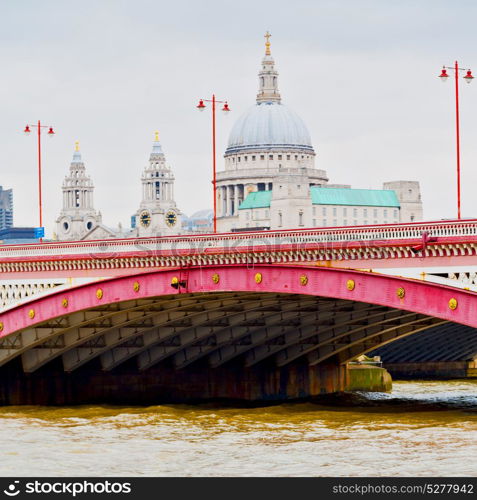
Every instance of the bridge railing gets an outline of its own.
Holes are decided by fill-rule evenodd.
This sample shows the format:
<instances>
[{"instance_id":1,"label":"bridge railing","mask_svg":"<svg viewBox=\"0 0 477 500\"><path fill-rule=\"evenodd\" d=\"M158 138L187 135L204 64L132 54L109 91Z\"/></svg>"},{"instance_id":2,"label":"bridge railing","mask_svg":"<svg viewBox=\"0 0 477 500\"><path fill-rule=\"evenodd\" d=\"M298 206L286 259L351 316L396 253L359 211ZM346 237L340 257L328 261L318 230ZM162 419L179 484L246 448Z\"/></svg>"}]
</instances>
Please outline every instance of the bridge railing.
<instances>
[{"instance_id":1,"label":"bridge railing","mask_svg":"<svg viewBox=\"0 0 477 500\"><path fill-rule=\"evenodd\" d=\"M315 244L320 245L348 244L352 243L375 242L382 244L399 244L399 241L420 239L426 231L430 237L473 237L477 235L477 218L476 220L424 222L406 224L342 227L293 230L231 233L143 238L114 239L70 242L51 242L38 244L8 245L0 246L0 260L7 259L35 258L48 259L64 256L95 258L113 257L117 255L142 255L154 253L180 256L191 254L229 253L233 252L244 253L255 251L274 251L288 247L296 249Z\"/></svg>"}]
</instances>

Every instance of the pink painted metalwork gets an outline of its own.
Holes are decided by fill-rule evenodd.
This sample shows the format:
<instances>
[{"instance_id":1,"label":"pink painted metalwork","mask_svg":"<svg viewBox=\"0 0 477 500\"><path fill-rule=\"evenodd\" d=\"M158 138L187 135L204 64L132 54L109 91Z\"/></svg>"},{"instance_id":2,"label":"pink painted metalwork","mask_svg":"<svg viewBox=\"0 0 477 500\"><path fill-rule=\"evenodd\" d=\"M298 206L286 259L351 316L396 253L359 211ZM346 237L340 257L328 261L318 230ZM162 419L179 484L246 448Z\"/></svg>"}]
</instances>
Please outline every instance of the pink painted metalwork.
<instances>
[{"instance_id":1,"label":"pink painted metalwork","mask_svg":"<svg viewBox=\"0 0 477 500\"><path fill-rule=\"evenodd\" d=\"M381 305L424 314L477 328L477 293L436 284L351 270L304 266L234 265L157 271L131 276L118 277L73 288L67 291L56 292L13 308L0 315L0 321L2 325L1 338L43 322L78 311L92 309L100 305L132 300L185 293L205 293L225 291L250 292L267 292L301 294L335 298ZM174 278L185 282L185 286L172 287L170 283L178 283ZM401 287L405 289L405 296L400 298L396 292ZM308 278L304 286L303 274ZM212 279L216 273L221 279ZM67 299L67 308L63 305ZM353 286L348 286L351 279ZM262 275L258 281L257 274Z\"/></svg>"}]
</instances>

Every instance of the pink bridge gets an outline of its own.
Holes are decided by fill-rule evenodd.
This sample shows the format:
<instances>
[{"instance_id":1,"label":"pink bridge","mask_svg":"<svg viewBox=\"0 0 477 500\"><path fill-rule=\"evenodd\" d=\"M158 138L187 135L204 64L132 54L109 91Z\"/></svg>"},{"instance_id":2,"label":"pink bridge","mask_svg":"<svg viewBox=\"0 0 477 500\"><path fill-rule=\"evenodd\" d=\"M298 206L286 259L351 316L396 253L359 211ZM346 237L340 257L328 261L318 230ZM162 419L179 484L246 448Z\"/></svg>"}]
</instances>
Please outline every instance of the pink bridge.
<instances>
[{"instance_id":1,"label":"pink bridge","mask_svg":"<svg viewBox=\"0 0 477 500\"><path fill-rule=\"evenodd\" d=\"M451 322L477 328L476 262L477 221L441 222L294 231L222 234L166 238L55 243L0 247L0 285L2 304L0 315L0 370L15 383L0 387L4 403L69 402L100 400L103 396L123 401L151 401L144 394L144 386L161 401L228 398L255 400L305 397L346 388L349 363L358 356L400 338Z\"/></svg>"}]
</instances>

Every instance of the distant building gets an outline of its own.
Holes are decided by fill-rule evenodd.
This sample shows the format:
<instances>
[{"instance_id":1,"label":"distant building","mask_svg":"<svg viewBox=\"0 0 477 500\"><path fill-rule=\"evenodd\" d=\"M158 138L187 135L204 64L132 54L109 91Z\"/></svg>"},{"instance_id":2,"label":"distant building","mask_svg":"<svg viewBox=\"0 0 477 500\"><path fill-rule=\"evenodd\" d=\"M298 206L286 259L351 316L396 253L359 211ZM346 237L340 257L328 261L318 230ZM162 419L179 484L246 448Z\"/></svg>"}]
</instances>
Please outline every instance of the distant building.
<instances>
[{"instance_id":1,"label":"distant building","mask_svg":"<svg viewBox=\"0 0 477 500\"><path fill-rule=\"evenodd\" d=\"M182 226L183 232L196 233L211 233L213 230L213 210L209 209L204 209L194 213L190 217L182 216Z\"/></svg>"},{"instance_id":2,"label":"distant building","mask_svg":"<svg viewBox=\"0 0 477 500\"><path fill-rule=\"evenodd\" d=\"M423 214L419 183L415 181L398 180L384 183L383 189L353 189L347 185L333 185L328 183L327 172L315 167L316 154L306 125L300 117L283 103L278 87L278 75L271 52L268 32L266 47L259 73L259 89L255 104L238 119L231 130L225 155L225 169L217 173L217 187L218 227L220 232L268 229L283 229L382 224L423 220Z\"/></svg>"},{"instance_id":3,"label":"distant building","mask_svg":"<svg viewBox=\"0 0 477 500\"><path fill-rule=\"evenodd\" d=\"M0 230L0 244L14 244L35 243L39 241L39 239L36 234L36 228L32 227L13 227L9 228Z\"/></svg>"},{"instance_id":4,"label":"distant building","mask_svg":"<svg viewBox=\"0 0 477 500\"><path fill-rule=\"evenodd\" d=\"M86 173L85 165L82 159L79 149L79 143L76 142L72 161L70 165L69 172L62 184L63 200L62 209L56 223L56 238L60 240L71 240L94 239L86 237L95 230L95 237L98 239L111 237L107 229L102 227L101 214L94 209L93 195L94 187L92 180Z\"/></svg>"},{"instance_id":5,"label":"distant building","mask_svg":"<svg viewBox=\"0 0 477 500\"><path fill-rule=\"evenodd\" d=\"M0 186L0 230L7 229L13 226L13 193L12 189L4 190L2 186Z\"/></svg>"},{"instance_id":6,"label":"distant building","mask_svg":"<svg viewBox=\"0 0 477 500\"><path fill-rule=\"evenodd\" d=\"M159 139L159 135L156 131L148 165L145 168L141 177L142 189L142 197L139 208L135 214L132 222L133 234L140 237L159 236L167 236L181 233L181 212L178 208L174 198L174 176L171 168L167 163Z\"/></svg>"}]
</instances>

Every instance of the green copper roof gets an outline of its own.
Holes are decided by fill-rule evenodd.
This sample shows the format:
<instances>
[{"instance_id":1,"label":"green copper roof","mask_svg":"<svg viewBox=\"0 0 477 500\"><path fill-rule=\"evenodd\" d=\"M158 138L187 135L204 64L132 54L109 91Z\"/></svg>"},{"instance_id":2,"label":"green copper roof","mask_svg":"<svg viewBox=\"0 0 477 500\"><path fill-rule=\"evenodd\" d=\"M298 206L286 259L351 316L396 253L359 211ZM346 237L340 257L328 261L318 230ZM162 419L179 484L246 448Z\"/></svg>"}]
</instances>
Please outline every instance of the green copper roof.
<instances>
[{"instance_id":1,"label":"green copper roof","mask_svg":"<svg viewBox=\"0 0 477 500\"><path fill-rule=\"evenodd\" d=\"M316 205L336 205L355 206L400 207L400 203L394 190L351 189L341 188L321 188L314 185L311 190L312 203Z\"/></svg>"},{"instance_id":2,"label":"green copper roof","mask_svg":"<svg viewBox=\"0 0 477 500\"><path fill-rule=\"evenodd\" d=\"M312 203L316 205L366 206L373 207L394 207L399 208L400 206L396 193L392 190L351 189L341 188L321 188L313 185L311 192ZM248 209L269 208L271 203L272 191L257 191L249 193L245 200L239 205L239 210Z\"/></svg>"},{"instance_id":3,"label":"green copper roof","mask_svg":"<svg viewBox=\"0 0 477 500\"><path fill-rule=\"evenodd\" d=\"M250 192L246 198L239 207L239 210L244 209L265 208L269 208L270 206L272 191L257 191L253 192Z\"/></svg>"}]
</instances>

